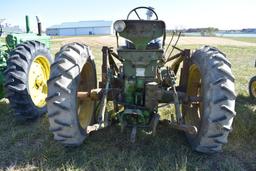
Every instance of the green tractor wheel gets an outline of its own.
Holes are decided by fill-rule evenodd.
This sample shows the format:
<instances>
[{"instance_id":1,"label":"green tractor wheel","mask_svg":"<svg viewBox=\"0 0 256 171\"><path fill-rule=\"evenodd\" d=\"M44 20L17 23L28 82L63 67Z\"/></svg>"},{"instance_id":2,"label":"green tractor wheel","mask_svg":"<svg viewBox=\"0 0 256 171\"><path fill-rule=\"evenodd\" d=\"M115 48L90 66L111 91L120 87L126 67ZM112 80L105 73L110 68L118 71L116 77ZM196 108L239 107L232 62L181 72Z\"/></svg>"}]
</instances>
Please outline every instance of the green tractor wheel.
<instances>
[{"instance_id":1,"label":"green tractor wheel","mask_svg":"<svg viewBox=\"0 0 256 171\"><path fill-rule=\"evenodd\" d=\"M45 98L46 100L48 90L47 87L47 81L50 75L50 66L52 62L52 58L48 50L45 45L37 41L28 41L19 45L11 52L7 62L7 68L4 73L5 77L5 84L4 84L9 101L11 106L15 113L16 119L19 121L24 121L34 119L47 112Z\"/></svg>"},{"instance_id":2,"label":"green tractor wheel","mask_svg":"<svg viewBox=\"0 0 256 171\"><path fill-rule=\"evenodd\" d=\"M52 131L54 135L54 139L68 146L72 146L81 144L85 138L87 133L87 126L92 125L95 119L95 101L90 99L86 99L80 100L77 96L77 91L88 91L97 88L97 84L96 69L94 59L91 54L89 49L87 46L76 43L72 43L62 47L59 53L57 53L55 60L51 67L51 71L50 78L48 82L49 91L47 101L48 115L50 126L50 131Z\"/></svg>"},{"instance_id":3,"label":"green tractor wheel","mask_svg":"<svg viewBox=\"0 0 256 171\"><path fill-rule=\"evenodd\" d=\"M187 92L188 96L198 96L201 100L200 102L183 105L184 120L185 124L194 125L197 127L198 131L196 135L187 134L188 139L194 150L205 153L214 153L222 150L222 145L227 143L228 134L231 130L231 124L236 113L234 110L236 96L234 90L234 77L231 72L231 66L224 54L219 51L215 48L205 46L194 53L191 58L192 63L189 69L188 83Z\"/></svg>"},{"instance_id":4,"label":"green tractor wheel","mask_svg":"<svg viewBox=\"0 0 256 171\"><path fill-rule=\"evenodd\" d=\"M256 76L252 77L249 83L249 92L250 96L252 99L256 99Z\"/></svg>"}]
</instances>

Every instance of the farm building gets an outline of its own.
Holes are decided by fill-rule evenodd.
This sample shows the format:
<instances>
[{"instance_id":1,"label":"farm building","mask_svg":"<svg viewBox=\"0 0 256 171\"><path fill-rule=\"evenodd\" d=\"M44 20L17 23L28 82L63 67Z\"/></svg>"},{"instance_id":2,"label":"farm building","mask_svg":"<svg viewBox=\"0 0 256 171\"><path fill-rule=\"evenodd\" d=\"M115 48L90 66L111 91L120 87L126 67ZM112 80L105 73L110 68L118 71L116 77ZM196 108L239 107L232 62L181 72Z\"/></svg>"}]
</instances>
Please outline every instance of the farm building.
<instances>
[{"instance_id":1,"label":"farm building","mask_svg":"<svg viewBox=\"0 0 256 171\"><path fill-rule=\"evenodd\" d=\"M50 36L70 36L89 35L101 35L112 34L112 21L108 21L98 20L96 21L89 21L71 22L66 22L59 25L54 25L46 29L46 34Z\"/></svg>"}]
</instances>

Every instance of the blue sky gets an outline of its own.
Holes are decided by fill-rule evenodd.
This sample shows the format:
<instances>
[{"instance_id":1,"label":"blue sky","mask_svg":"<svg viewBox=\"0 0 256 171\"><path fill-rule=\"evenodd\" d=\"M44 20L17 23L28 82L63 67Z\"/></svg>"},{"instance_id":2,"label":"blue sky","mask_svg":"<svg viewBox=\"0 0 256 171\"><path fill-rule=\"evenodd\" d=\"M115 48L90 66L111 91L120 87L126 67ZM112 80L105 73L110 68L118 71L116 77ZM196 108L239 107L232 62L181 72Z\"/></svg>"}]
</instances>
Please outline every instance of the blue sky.
<instances>
[{"instance_id":1,"label":"blue sky","mask_svg":"<svg viewBox=\"0 0 256 171\"><path fill-rule=\"evenodd\" d=\"M111 0L0 0L0 18L5 18L7 22L16 25L25 26L24 17L26 14L30 15L32 27L35 27L35 16L38 15L42 22L44 27L46 27L64 22L72 21L95 20L111 20L124 19L130 10L138 6L153 6L158 14L160 19L164 20L167 24L167 28L179 28L202 27L206 27L210 26L222 29L256 28L256 0L127 0L123 1Z\"/></svg>"}]
</instances>

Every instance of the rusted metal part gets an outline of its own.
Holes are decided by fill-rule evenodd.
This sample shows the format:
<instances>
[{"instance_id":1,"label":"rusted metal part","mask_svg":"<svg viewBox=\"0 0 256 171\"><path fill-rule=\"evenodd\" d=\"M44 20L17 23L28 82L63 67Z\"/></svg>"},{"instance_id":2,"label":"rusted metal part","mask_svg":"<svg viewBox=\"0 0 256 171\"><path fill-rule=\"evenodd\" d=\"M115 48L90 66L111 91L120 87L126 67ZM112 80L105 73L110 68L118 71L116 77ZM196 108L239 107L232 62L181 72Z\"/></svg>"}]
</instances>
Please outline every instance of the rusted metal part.
<instances>
[{"instance_id":1,"label":"rusted metal part","mask_svg":"<svg viewBox=\"0 0 256 171\"><path fill-rule=\"evenodd\" d=\"M117 54L112 50L114 49L110 49L109 51L113 57L114 57L121 62L124 62L124 59L123 59Z\"/></svg>"},{"instance_id":2,"label":"rusted metal part","mask_svg":"<svg viewBox=\"0 0 256 171\"><path fill-rule=\"evenodd\" d=\"M188 102L191 103L199 103L203 101L202 97L200 96L188 96Z\"/></svg>"},{"instance_id":3,"label":"rusted metal part","mask_svg":"<svg viewBox=\"0 0 256 171\"><path fill-rule=\"evenodd\" d=\"M174 72L176 75L177 73L177 72L182 61L186 61L185 60L190 58L190 52L188 52L188 49L183 50L179 48L175 47L172 47L182 52L178 53L171 57L168 57L165 62L166 63L171 61L175 59L177 59L172 63L171 68Z\"/></svg>"},{"instance_id":4,"label":"rusted metal part","mask_svg":"<svg viewBox=\"0 0 256 171\"><path fill-rule=\"evenodd\" d=\"M90 98L92 100L99 100L101 98L102 94L102 89L98 88L100 89L93 89L87 92L77 92L77 96L80 100Z\"/></svg>"},{"instance_id":5,"label":"rusted metal part","mask_svg":"<svg viewBox=\"0 0 256 171\"><path fill-rule=\"evenodd\" d=\"M109 48L107 46L103 46L102 51L102 69L101 67L102 71L102 82L104 86L105 84L105 83L107 80L107 70L109 67Z\"/></svg>"},{"instance_id":6,"label":"rusted metal part","mask_svg":"<svg viewBox=\"0 0 256 171\"><path fill-rule=\"evenodd\" d=\"M103 127L107 127L108 125L108 115L106 111L107 102L108 98L108 94L110 86L112 75L112 74L108 61L108 59L106 59L107 64L105 66L106 76L105 80L106 79L105 89L101 92L103 92L102 95L100 103L99 111L98 116L98 121L100 128ZM104 57L106 58L110 57L108 56L108 55ZM104 52L108 52L108 50L104 50L106 51ZM106 49L106 47L104 48Z\"/></svg>"},{"instance_id":7,"label":"rusted metal part","mask_svg":"<svg viewBox=\"0 0 256 171\"><path fill-rule=\"evenodd\" d=\"M95 101L99 100L103 97L103 93L105 90L106 89L99 88L97 89L93 89L87 92L77 92L77 96L80 100L87 99L95 100ZM117 96L121 93L121 89L117 88L113 88L108 90L108 96L107 94L108 100L112 101L110 100L116 100Z\"/></svg>"},{"instance_id":8,"label":"rusted metal part","mask_svg":"<svg viewBox=\"0 0 256 171\"><path fill-rule=\"evenodd\" d=\"M184 90L185 92L187 89L187 84L188 80L189 68L191 64L189 63L191 63L190 60L190 49L185 49L183 53L184 56L182 57L184 58L183 62L183 66L181 70L180 79L180 84L179 84Z\"/></svg>"},{"instance_id":9,"label":"rusted metal part","mask_svg":"<svg viewBox=\"0 0 256 171\"><path fill-rule=\"evenodd\" d=\"M80 99L90 98L90 92L77 92L77 97Z\"/></svg>"},{"instance_id":10,"label":"rusted metal part","mask_svg":"<svg viewBox=\"0 0 256 171\"><path fill-rule=\"evenodd\" d=\"M175 122L170 122L170 125L174 128L188 133L192 135L198 134L197 133L198 131L197 127L189 125L182 124L178 124Z\"/></svg>"},{"instance_id":11,"label":"rusted metal part","mask_svg":"<svg viewBox=\"0 0 256 171\"><path fill-rule=\"evenodd\" d=\"M184 52L184 50L179 48L175 46L173 46L173 48L181 52Z\"/></svg>"},{"instance_id":12,"label":"rusted metal part","mask_svg":"<svg viewBox=\"0 0 256 171\"><path fill-rule=\"evenodd\" d=\"M108 68L112 71L112 75L117 75L119 71L118 67L113 58L114 57L120 61L121 62L125 61L115 53L113 52L113 48L111 47L104 46L102 49L102 79L100 83L99 81L99 86L100 88L104 88L107 80L107 68ZM122 81L116 78L112 78L110 81L111 83L111 87L114 88L122 87Z\"/></svg>"},{"instance_id":13,"label":"rusted metal part","mask_svg":"<svg viewBox=\"0 0 256 171\"><path fill-rule=\"evenodd\" d=\"M178 94L176 90L176 84L174 80L173 82L173 86L172 84L173 88L173 95L174 101L175 111L177 119L177 121L179 124L182 123L183 116L181 111L180 109L180 105L179 98Z\"/></svg>"},{"instance_id":14,"label":"rusted metal part","mask_svg":"<svg viewBox=\"0 0 256 171\"><path fill-rule=\"evenodd\" d=\"M111 87L114 88L119 88L123 87L123 80L121 80L117 78L112 78L111 81ZM99 82L99 88L104 88L105 86L105 82Z\"/></svg>"},{"instance_id":15,"label":"rusted metal part","mask_svg":"<svg viewBox=\"0 0 256 171\"><path fill-rule=\"evenodd\" d=\"M172 70L176 75L178 71L180 65L183 60L183 58L184 57L180 56L179 57L174 60L176 61L173 61L170 67L171 71Z\"/></svg>"},{"instance_id":16,"label":"rusted metal part","mask_svg":"<svg viewBox=\"0 0 256 171\"><path fill-rule=\"evenodd\" d=\"M174 91L172 89L170 90L159 89L158 92L158 99L159 101L157 102L162 103L168 103L172 104L174 103L174 99L173 97ZM184 101L182 100L186 98L186 94L183 92L177 91L178 97L180 100L179 99L180 103L182 101Z\"/></svg>"},{"instance_id":17,"label":"rusted metal part","mask_svg":"<svg viewBox=\"0 0 256 171\"><path fill-rule=\"evenodd\" d=\"M158 83L154 82L148 82L150 83L146 83L145 88L145 107L149 109L151 111L153 111L157 109L158 103Z\"/></svg>"},{"instance_id":18,"label":"rusted metal part","mask_svg":"<svg viewBox=\"0 0 256 171\"><path fill-rule=\"evenodd\" d=\"M178 58L183 55L183 52L176 54L175 55L170 57L166 59L165 63L170 62L170 61L175 59Z\"/></svg>"},{"instance_id":19,"label":"rusted metal part","mask_svg":"<svg viewBox=\"0 0 256 171\"><path fill-rule=\"evenodd\" d=\"M87 126L86 131L87 134L91 133L91 132L99 130L100 128L99 124L93 124L95 125Z\"/></svg>"},{"instance_id":20,"label":"rusted metal part","mask_svg":"<svg viewBox=\"0 0 256 171\"><path fill-rule=\"evenodd\" d=\"M112 53L113 50L112 49L114 48L110 47L109 47L108 51L109 55L108 53L109 61L110 69L112 70L113 74L113 75L117 75L118 71L118 67L113 58Z\"/></svg>"},{"instance_id":21,"label":"rusted metal part","mask_svg":"<svg viewBox=\"0 0 256 171\"><path fill-rule=\"evenodd\" d=\"M157 126L159 122L160 118L160 115L158 114L154 114L154 116L152 118L151 125L152 131L152 135L155 136L156 134Z\"/></svg>"}]
</instances>

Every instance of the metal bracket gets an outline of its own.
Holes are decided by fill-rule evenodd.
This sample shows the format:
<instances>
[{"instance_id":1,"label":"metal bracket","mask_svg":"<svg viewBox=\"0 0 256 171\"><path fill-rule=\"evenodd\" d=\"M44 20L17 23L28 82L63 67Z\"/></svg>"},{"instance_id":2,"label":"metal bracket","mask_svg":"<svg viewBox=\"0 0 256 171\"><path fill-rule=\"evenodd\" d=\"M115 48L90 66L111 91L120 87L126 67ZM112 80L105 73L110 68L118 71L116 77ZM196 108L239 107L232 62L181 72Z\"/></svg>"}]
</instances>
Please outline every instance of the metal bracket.
<instances>
[{"instance_id":1,"label":"metal bracket","mask_svg":"<svg viewBox=\"0 0 256 171\"><path fill-rule=\"evenodd\" d=\"M155 136L156 134L157 125L158 125L160 119L160 115L159 114L155 114L152 119L151 123L152 129L152 135Z\"/></svg>"},{"instance_id":2,"label":"metal bracket","mask_svg":"<svg viewBox=\"0 0 256 171\"><path fill-rule=\"evenodd\" d=\"M179 124L178 124L174 122L169 122L171 126L175 128L176 129L186 132L192 135L196 135L198 132L198 131L197 127L191 125Z\"/></svg>"},{"instance_id":3,"label":"metal bracket","mask_svg":"<svg viewBox=\"0 0 256 171\"><path fill-rule=\"evenodd\" d=\"M137 128L136 126L133 126L130 137L130 141L133 143L135 143L136 140Z\"/></svg>"},{"instance_id":4,"label":"metal bracket","mask_svg":"<svg viewBox=\"0 0 256 171\"><path fill-rule=\"evenodd\" d=\"M182 123L182 118L183 120L182 114L180 108L180 104L178 94L176 90L176 77L174 72L172 71L171 71L170 75L172 82L171 80L171 84L173 91L173 96L174 100L175 110L177 121L178 124Z\"/></svg>"}]
</instances>

